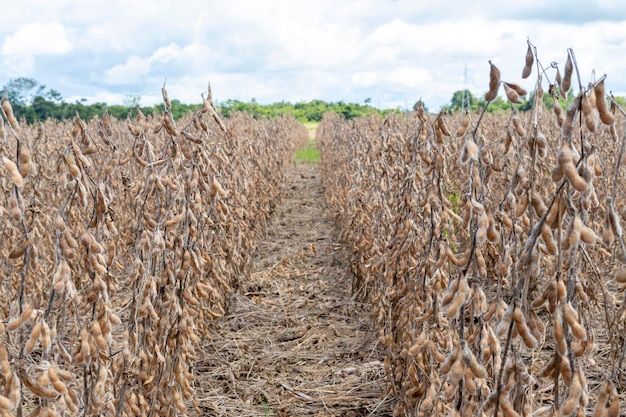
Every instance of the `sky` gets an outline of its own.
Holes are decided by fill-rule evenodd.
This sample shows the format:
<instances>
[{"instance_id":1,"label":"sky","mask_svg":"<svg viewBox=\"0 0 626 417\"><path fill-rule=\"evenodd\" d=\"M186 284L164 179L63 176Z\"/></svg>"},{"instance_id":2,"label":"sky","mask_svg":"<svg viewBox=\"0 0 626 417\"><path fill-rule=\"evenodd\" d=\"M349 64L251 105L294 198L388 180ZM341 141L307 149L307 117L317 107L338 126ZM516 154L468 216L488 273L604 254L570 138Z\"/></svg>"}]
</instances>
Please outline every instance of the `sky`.
<instances>
[{"instance_id":1,"label":"sky","mask_svg":"<svg viewBox=\"0 0 626 417\"><path fill-rule=\"evenodd\" d=\"M528 79L521 79L528 39L536 47L540 62L547 70L544 81L554 80L554 70L548 68L553 61L563 69L569 47L574 51L583 85L607 73L606 90L626 97L626 3L622 0L529 0L513 2L486 0L42 0L4 1L0 9L0 87L19 77L27 77L59 92L67 102L85 99L89 103L123 104L130 96L141 96L141 106L161 103L161 87L165 82L169 97L185 103L200 103L209 82L216 102L232 99L262 103L307 101L315 99L362 103L367 99L378 108L410 108L420 98L431 111L449 103L454 92L466 88L478 96L488 90L490 60L500 69L503 81L514 82L532 91L537 80L536 67Z\"/></svg>"}]
</instances>

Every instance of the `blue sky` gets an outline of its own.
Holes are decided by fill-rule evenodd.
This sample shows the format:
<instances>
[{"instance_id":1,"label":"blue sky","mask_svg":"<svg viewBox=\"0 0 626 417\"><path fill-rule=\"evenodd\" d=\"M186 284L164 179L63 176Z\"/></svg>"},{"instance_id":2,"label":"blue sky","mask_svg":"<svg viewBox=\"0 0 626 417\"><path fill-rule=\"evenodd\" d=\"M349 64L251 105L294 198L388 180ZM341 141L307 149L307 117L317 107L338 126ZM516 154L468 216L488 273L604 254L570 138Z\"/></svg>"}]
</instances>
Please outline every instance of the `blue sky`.
<instances>
[{"instance_id":1,"label":"blue sky","mask_svg":"<svg viewBox=\"0 0 626 417\"><path fill-rule=\"evenodd\" d=\"M607 73L606 90L626 96L626 5L622 0L568 1L520 1L513 4L500 1L426 0L142 0L28 0L3 4L0 17L0 87L16 77L30 77L60 92L67 101L82 99L120 105L127 94L140 95L142 106L161 102L160 89L166 78L169 96L187 103L198 103L210 80L215 100L237 99L247 101L254 97L258 102L323 100L361 102L370 97L372 104L382 108L412 106L420 97L432 111L449 102L454 91L466 88L479 95L487 91L490 60L501 69L503 80L519 83L531 91L536 81L536 71L526 80L520 80L528 37L538 49L539 57L544 67L555 61L563 67L568 47L575 51L583 83Z\"/></svg>"}]
</instances>

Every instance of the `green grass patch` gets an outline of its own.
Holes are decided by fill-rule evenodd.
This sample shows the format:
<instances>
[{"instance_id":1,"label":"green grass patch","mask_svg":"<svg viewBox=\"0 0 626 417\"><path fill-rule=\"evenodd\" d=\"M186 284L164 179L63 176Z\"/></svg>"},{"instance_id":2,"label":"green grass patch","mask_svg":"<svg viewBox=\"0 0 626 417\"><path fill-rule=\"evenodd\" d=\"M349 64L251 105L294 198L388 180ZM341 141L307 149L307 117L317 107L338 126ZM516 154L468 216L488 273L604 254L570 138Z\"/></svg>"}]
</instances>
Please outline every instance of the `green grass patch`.
<instances>
[{"instance_id":1,"label":"green grass patch","mask_svg":"<svg viewBox=\"0 0 626 417\"><path fill-rule=\"evenodd\" d=\"M309 139L315 139L317 129L319 125L319 122L304 122L303 124L307 130Z\"/></svg>"},{"instance_id":2,"label":"green grass patch","mask_svg":"<svg viewBox=\"0 0 626 417\"><path fill-rule=\"evenodd\" d=\"M315 131L317 128L319 124L319 122L312 121L310 122L304 122L303 124L308 131Z\"/></svg>"},{"instance_id":3,"label":"green grass patch","mask_svg":"<svg viewBox=\"0 0 626 417\"><path fill-rule=\"evenodd\" d=\"M315 140L309 140L306 145L299 149L296 153L294 158L296 163L302 162L311 163L320 163L320 154L316 144Z\"/></svg>"}]
</instances>

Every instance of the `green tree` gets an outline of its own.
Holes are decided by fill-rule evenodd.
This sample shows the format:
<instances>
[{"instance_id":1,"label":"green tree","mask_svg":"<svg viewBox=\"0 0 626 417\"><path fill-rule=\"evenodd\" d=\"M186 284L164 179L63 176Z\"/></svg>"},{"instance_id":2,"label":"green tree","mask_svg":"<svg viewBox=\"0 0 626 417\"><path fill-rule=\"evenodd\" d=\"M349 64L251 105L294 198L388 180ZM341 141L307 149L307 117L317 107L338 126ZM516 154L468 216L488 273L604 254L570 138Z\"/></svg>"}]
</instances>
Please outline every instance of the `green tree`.
<instances>
[{"instance_id":1,"label":"green tree","mask_svg":"<svg viewBox=\"0 0 626 417\"><path fill-rule=\"evenodd\" d=\"M21 77L19 78L10 80L3 88L3 91L11 102L13 106L25 106L30 104L34 98L34 97L42 95L46 87L32 78Z\"/></svg>"},{"instance_id":2,"label":"green tree","mask_svg":"<svg viewBox=\"0 0 626 417\"><path fill-rule=\"evenodd\" d=\"M469 108L469 110L473 111L477 110L478 106L478 100L469 90L465 89L454 92L450 103L449 110L454 111L466 108Z\"/></svg>"},{"instance_id":3,"label":"green tree","mask_svg":"<svg viewBox=\"0 0 626 417\"><path fill-rule=\"evenodd\" d=\"M142 98L141 95L135 94L126 94L123 99L123 105L130 108L134 108L139 106Z\"/></svg>"}]
</instances>

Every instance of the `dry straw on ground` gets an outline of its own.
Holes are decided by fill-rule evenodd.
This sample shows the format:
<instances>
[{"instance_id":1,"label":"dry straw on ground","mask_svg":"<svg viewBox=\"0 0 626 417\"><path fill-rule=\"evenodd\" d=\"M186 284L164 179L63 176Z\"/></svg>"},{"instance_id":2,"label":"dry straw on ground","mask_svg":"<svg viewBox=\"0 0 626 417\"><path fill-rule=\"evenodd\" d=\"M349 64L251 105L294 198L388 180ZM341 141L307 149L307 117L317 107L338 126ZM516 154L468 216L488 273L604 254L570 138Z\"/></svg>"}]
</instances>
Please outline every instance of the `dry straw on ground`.
<instances>
[{"instance_id":1,"label":"dry straw on ground","mask_svg":"<svg viewBox=\"0 0 626 417\"><path fill-rule=\"evenodd\" d=\"M281 201L255 254L251 277L244 282L232 301L231 307L212 340L207 342L197 364L199 404L203 415L244 416L386 416L391 412L391 398L385 395L385 377L382 360L383 354L377 346L377 335L371 330L368 305L351 299L349 271L342 246L336 243L332 220L325 215L318 166L310 164L299 164L288 176L283 188Z\"/></svg>"}]
</instances>

